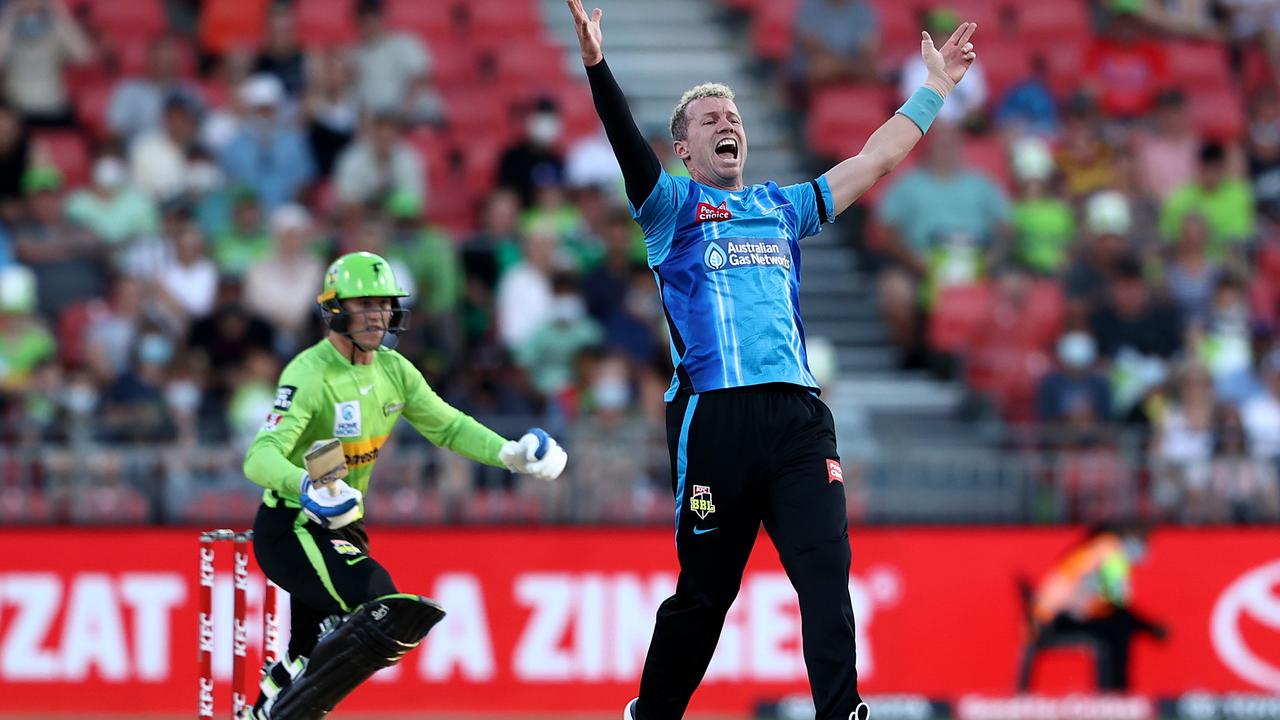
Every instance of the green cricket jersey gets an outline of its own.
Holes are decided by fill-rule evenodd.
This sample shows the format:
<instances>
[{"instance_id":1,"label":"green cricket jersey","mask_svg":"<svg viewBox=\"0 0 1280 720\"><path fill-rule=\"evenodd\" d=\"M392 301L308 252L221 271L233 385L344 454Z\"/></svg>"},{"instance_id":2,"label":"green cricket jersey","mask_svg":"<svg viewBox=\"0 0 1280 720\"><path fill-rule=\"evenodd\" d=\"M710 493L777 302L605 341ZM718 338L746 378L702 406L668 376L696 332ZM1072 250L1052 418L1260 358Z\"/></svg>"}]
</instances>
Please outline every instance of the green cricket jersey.
<instances>
[{"instance_id":1,"label":"green cricket jersey","mask_svg":"<svg viewBox=\"0 0 1280 720\"><path fill-rule=\"evenodd\" d=\"M403 356L394 350L378 348L370 365L353 365L327 338L298 354L282 371L274 406L246 454L243 471L251 481L265 488L264 503L273 507L282 502L291 507L298 507L299 487L305 467L303 457L315 441L330 438L340 439L350 473L345 482L364 493L379 452L401 415L432 443L488 465L504 467L498 455L505 439L447 403L432 390L421 373Z\"/></svg>"}]
</instances>

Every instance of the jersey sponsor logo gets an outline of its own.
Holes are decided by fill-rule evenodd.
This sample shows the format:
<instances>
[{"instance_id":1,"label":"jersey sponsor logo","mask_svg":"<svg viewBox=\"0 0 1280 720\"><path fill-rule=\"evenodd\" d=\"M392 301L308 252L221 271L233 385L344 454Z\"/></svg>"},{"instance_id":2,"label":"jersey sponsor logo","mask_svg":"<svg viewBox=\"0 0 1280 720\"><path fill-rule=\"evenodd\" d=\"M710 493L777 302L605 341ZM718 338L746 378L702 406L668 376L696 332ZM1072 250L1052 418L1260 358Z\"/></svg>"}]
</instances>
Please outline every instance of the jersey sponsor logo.
<instances>
[{"instance_id":1,"label":"jersey sponsor logo","mask_svg":"<svg viewBox=\"0 0 1280 720\"><path fill-rule=\"evenodd\" d=\"M359 387L358 389L361 396L363 396L368 394L374 387L373 383L368 385Z\"/></svg>"},{"instance_id":2,"label":"jersey sponsor logo","mask_svg":"<svg viewBox=\"0 0 1280 720\"><path fill-rule=\"evenodd\" d=\"M699 518L704 519L709 515L715 512L716 508L713 502L711 490L709 486L697 485L693 485L690 500L690 510L696 514Z\"/></svg>"},{"instance_id":3,"label":"jersey sponsor logo","mask_svg":"<svg viewBox=\"0 0 1280 720\"><path fill-rule=\"evenodd\" d=\"M837 459L826 459L826 463L828 476L828 483L839 482L843 484L843 474L841 465Z\"/></svg>"},{"instance_id":4,"label":"jersey sponsor logo","mask_svg":"<svg viewBox=\"0 0 1280 720\"><path fill-rule=\"evenodd\" d=\"M294 395L296 392L297 386L283 385L278 388L276 397L274 403L274 409L283 413L289 411L291 407Z\"/></svg>"},{"instance_id":5,"label":"jersey sponsor logo","mask_svg":"<svg viewBox=\"0 0 1280 720\"><path fill-rule=\"evenodd\" d=\"M335 404L334 418L334 437L357 437L361 435L361 422L360 405L358 401L348 401Z\"/></svg>"},{"instance_id":6,"label":"jersey sponsor logo","mask_svg":"<svg viewBox=\"0 0 1280 720\"><path fill-rule=\"evenodd\" d=\"M384 416L390 416L404 409L405 403L401 402L396 403L388 403L383 407Z\"/></svg>"},{"instance_id":7,"label":"jersey sponsor logo","mask_svg":"<svg viewBox=\"0 0 1280 720\"><path fill-rule=\"evenodd\" d=\"M372 464L376 461L380 453L380 449L385 443L389 436L385 435L377 437L347 442L343 442L343 450L348 468L354 468Z\"/></svg>"},{"instance_id":8,"label":"jersey sponsor logo","mask_svg":"<svg viewBox=\"0 0 1280 720\"><path fill-rule=\"evenodd\" d=\"M331 539L331 543L334 549L338 554L346 556L355 556L361 554L361 550L349 541L341 539Z\"/></svg>"},{"instance_id":9,"label":"jersey sponsor logo","mask_svg":"<svg viewBox=\"0 0 1280 720\"><path fill-rule=\"evenodd\" d=\"M282 419L282 415L278 413L272 412L267 415L265 420L260 429L261 432L272 432L276 430L279 424Z\"/></svg>"},{"instance_id":10,"label":"jersey sponsor logo","mask_svg":"<svg viewBox=\"0 0 1280 720\"><path fill-rule=\"evenodd\" d=\"M732 214L727 207L727 201L723 201L718 207L704 202L698 202L696 210L696 221L700 223L705 222L713 222L724 221L732 219Z\"/></svg>"},{"instance_id":11,"label":"jersey sponsor logo","mask_svg":"<svg viewBox=\"0 0 1280 720\"><path fill-rule=\"evenodd\" d=\"M704 263L708 270L715 271L727 268L746 267L778 267L790 271L792 262L789 246L783 241L770 240L733 239L721 240L706 240L706 248L704 252Z\"/></svg>"}]
</instances>

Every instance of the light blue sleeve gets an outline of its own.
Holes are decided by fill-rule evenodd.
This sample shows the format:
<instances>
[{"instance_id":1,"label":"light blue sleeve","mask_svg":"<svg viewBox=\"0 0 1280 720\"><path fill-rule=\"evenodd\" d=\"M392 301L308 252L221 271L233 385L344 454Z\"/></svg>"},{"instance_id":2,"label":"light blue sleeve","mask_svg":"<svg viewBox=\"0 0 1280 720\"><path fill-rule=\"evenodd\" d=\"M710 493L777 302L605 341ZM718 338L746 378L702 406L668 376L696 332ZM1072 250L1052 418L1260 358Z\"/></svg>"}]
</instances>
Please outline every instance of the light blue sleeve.
<instances>
[{"instance_id":1,"label":"light blue sleeve","mask_svg":"<svg viewBox=\"0 0 1280 720\"><path fill-rule=\"evenodd\" d=\"M644 233L649 267L656 267L664 261L671 250L674 237L678 210L689 194L690 179L674 177L662 170L654 189L638 210L631 205L632 215Z\"/></svg>"},{"instance_id":2,"label":"light blue sleeve","mask_svg":"<svg viewBox=\"0 0 1280 720\"><path fill-rule=\"evenodd\" d=\"M821 204L813 190L813 184L809 182L800 183L779 188L789 202L796 210L798 219L798 239L818 234L822 228L822 223L834 222L834 201L826 176L820 176L816 180L821 196Z\"/></svg>"}]
</instances>

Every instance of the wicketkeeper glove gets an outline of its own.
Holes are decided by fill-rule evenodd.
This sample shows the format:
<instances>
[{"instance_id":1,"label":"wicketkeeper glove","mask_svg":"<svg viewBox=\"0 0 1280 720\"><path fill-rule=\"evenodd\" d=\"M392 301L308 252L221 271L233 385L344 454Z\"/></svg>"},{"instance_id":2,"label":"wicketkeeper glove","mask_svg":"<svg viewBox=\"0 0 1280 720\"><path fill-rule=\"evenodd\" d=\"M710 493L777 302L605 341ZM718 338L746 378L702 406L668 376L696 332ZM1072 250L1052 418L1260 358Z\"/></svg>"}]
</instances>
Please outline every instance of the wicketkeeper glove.
<instances>
[{"instance_id":1,"label":"wicketkeeper glove","mask_svg":"<svg viewBox=\"0 0 1280 720\"><path fill-rule=\"evenodd\" d=\"M532 428L516 441L508 441L501 449L499 455L501 460L511 472L527 474L548 481L556 479L563 471L567 463L567 453L546 432L539 428Z\"/></svg>"}]
</instances>

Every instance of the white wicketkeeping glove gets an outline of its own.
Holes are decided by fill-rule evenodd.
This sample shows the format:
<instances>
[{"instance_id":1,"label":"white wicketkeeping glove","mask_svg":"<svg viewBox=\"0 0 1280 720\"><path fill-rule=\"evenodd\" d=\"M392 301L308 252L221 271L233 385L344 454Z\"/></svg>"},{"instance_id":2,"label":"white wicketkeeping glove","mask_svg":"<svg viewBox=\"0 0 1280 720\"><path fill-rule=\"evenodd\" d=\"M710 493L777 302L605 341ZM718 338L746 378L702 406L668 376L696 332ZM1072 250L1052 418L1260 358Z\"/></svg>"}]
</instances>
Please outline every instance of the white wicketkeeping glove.
<instances>
[{"instance_id":1,"label":"white wicketkeeping glove","mask_svg":"<svg viewBox=\"0 0 1280 720\"><path fill-rule=\"evenodd\" d=\"M300 487L300 501L303 510L310 520L328 529L336 529L346 526L362 517L361 499L363 493L348 485L343 479L337 479L325 484L314 483L308 474L304 473Z\"/></svg>"},{"instance_id":2,"label":"white wicketkeeping glove","mask_svg":"<svg viewBox=\"0 0 1280 720\"><path fill-rule=\"evenodd\" d=\"M539 428L532 428L517 441L509 441L500 449L500 458L511 472L527 474L548 481L555 480L563 471L567 463L567 453L546 432Z\"/></svg>"}]
</instances>

